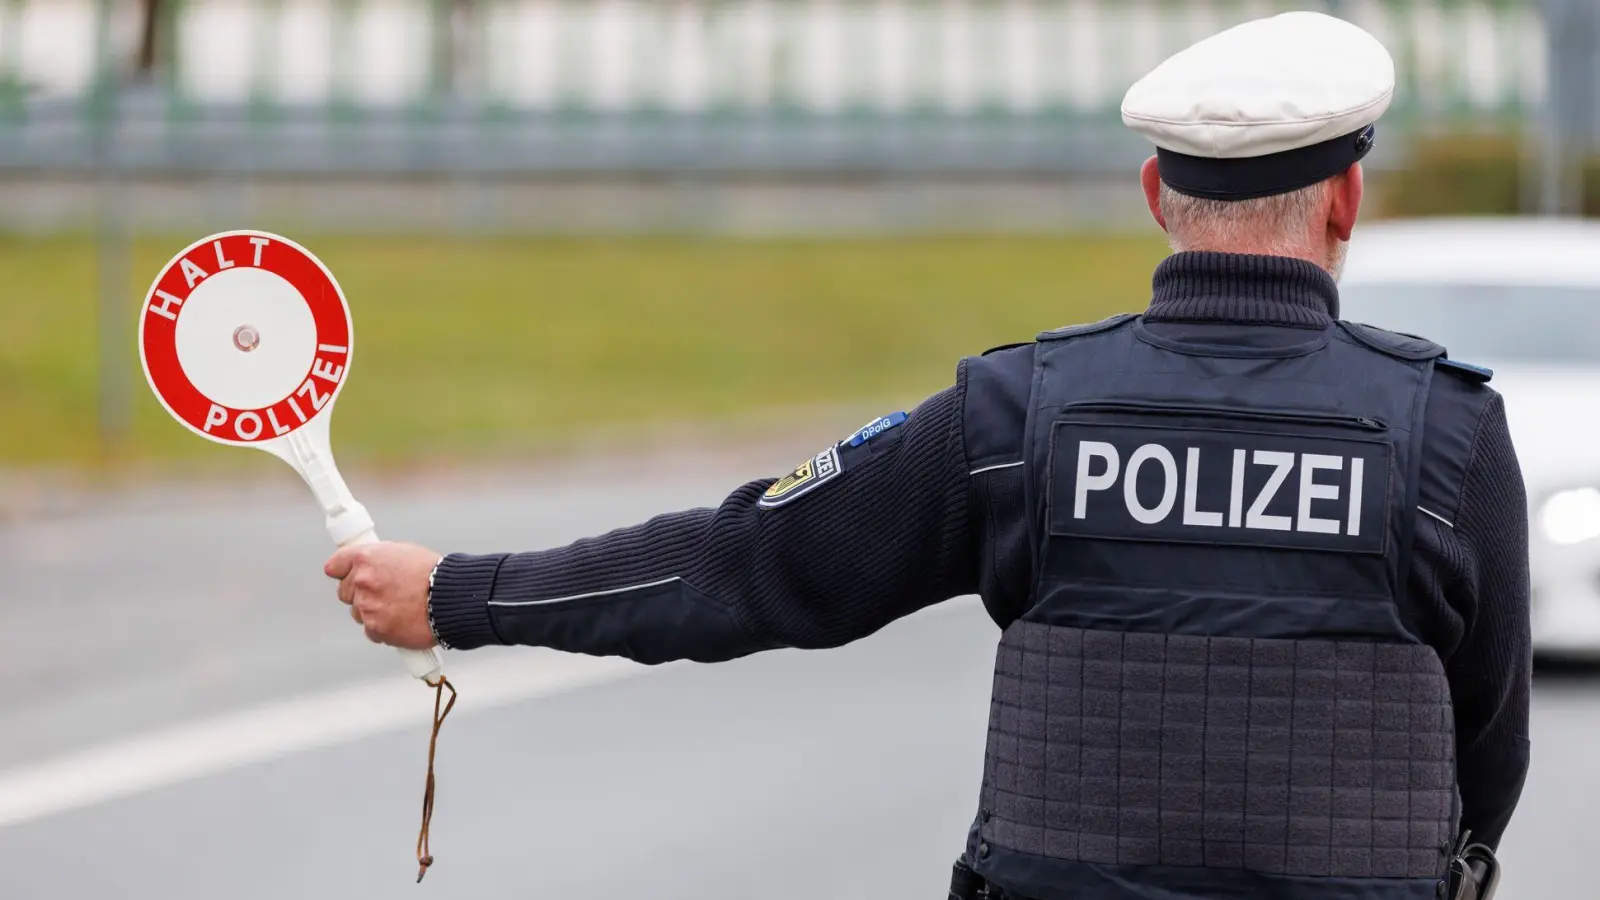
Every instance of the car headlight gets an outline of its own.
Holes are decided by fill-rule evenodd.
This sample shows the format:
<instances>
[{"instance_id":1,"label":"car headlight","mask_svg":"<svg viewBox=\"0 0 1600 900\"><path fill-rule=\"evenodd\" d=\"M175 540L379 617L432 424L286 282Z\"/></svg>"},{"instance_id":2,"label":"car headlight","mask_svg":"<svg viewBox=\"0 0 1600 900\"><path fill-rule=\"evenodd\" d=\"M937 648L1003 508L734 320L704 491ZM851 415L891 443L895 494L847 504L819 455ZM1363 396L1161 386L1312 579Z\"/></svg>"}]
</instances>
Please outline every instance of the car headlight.
<instances>
[{"instance_id":1,"label":"car headlight","mask_svg":"<svg viewBox=\"0 0 1600 900\"><path fill-rule=\"evenodd\" d=\"M1572 545L1600 537L1600 489L1593 487L1584 487L1557 492L1546 499L1539 511L1539 523L1546 537L1552 542L1559 545Z\"/></svg>"}]
</instances>

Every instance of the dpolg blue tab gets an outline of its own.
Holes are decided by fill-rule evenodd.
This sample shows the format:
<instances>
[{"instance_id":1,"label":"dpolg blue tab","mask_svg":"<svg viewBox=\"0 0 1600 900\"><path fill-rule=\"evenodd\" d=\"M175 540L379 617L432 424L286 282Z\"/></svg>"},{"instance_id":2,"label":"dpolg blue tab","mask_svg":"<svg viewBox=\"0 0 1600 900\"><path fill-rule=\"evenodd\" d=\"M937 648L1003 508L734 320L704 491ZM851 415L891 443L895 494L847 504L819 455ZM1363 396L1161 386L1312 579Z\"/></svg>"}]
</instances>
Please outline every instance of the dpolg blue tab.
<instances>
[{"instance_id":1,"label":"dpolg blue tab","mask_svg":"<svg viewBox=\"0 0 1600 900\"><path fill-rule=\"evenodd\" d=\"M844 443L851 447L856 447L869 441L881 434L905 422L908 417L906 412L899 411L878 418L869 423L850 436Z\"/></svg>"}]
</instances>

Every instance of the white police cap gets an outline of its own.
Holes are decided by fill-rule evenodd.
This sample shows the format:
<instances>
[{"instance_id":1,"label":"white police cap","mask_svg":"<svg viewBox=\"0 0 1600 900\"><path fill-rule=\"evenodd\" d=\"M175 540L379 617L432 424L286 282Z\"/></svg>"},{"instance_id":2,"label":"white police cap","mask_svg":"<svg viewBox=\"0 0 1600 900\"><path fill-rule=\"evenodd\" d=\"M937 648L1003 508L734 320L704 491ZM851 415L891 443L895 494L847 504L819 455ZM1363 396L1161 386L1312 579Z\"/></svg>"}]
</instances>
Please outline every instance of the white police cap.
<instances>
[{"instance_id":1,"label":"white police cap","mask_svg":"<svg viewBox=\"0 0 1600 900\"><path fill-rule=\"evenodd\" d=\"M1161 179L1176 191L1200 197L1239 200L1289 192L1339 174L1366 155L1373 143L1374 123L1389 108L1395 85L1394 63L1378 39L1354 24L1316 12L1292 12L1247 22L1206 38L1167 59L1129 89L1121 106L1124 123L1156 144Z\"/></svg>"}]
</instances>

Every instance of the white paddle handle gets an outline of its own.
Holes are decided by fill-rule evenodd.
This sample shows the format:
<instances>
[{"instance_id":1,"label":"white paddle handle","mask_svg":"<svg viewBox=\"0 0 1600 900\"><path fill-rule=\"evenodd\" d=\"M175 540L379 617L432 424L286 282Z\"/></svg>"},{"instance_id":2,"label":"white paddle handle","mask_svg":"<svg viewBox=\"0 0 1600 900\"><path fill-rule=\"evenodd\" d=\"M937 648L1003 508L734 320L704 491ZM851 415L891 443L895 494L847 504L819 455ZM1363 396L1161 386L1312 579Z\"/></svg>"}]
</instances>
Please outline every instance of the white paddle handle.
<instances>
[{"instance_id":1,"label":"white paddle handle","mask_svg":"<svg viewBox=\"0 0 1600 900\"><path fill-rule=\"evenodd\" d=\"M436 647L425 650L416 650L400 648L398 652L411 674L418 679L431 683L442 674L442 659ZM341 547L373 543L379 542L374 529L369 527L348 540L340 544Z\"/></svg>"},{"instance_id":2,"label":"white paddle handle","mask_svg":"<svg viewBox=\"0 0 1600 900\"><path fill-rule=\"evenodd\" d=\"M288 435L284 444L257 445L287 461L301 476L310 488L324 512L327 531L337 546L345 547L378 542L374 524L365 506L355 499L334 464L328 446L328 417L325 410L323 415L313 418L307 426ZM399 649L399 653L413 676L432 685L442 674L442 658L435 646L426 650Z\"/></svg>"}]
</instances>

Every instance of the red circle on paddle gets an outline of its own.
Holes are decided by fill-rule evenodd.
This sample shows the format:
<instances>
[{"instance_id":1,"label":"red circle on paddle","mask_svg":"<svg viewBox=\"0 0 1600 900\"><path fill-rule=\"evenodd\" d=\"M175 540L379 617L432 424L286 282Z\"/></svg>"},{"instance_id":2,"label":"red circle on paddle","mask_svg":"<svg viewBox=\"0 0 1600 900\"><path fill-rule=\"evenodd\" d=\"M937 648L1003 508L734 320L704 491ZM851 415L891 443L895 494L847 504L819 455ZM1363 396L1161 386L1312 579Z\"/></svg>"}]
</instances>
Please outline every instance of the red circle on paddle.
<instances>
[{"instance_id":1,"label":"red circle on paddle","mask_svg":"<svg viewBox=\"0 0 1600 900\"><path fill-rule=\"evenodd\" d=\"M255 443L283 437L303 427L331 405L348 374L353 345L352 325L346 300L330 271L304 247L279 235L257 231L229 231L202 238L174 256L155 278L140 310L139 343L142 363L149 385L168 412L197 434L225 444Z\"/></svg>"}]
</instances>

